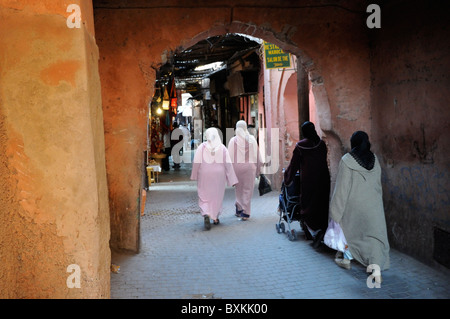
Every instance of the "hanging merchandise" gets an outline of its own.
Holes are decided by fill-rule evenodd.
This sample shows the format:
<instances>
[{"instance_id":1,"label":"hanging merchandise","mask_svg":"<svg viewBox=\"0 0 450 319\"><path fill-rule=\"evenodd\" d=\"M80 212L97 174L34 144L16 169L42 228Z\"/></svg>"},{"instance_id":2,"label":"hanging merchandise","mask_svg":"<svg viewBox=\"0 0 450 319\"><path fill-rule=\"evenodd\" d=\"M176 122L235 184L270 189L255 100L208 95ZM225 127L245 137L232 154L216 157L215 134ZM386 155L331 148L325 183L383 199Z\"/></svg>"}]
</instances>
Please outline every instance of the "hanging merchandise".
<instances>
[{"instance_id":1,"label":"hanging merchandise","mask_svg":"<svg viewBox=\"0 0 450 319\"><path fill-rule=\"evenodd\" d=\"M177 113L178 102L177 101L177 95L175 85L175 78L172 78L171 82L170 101L170 105L172 113L176 115Z\"/></svg>"},{"instance_id":2,"label":"hanging merchandise","mask_svg":"<svg viewBox=\"0 0 450 319\"><path fill-rule=\"evenodd\" d=\"M167 86L165 86L164 89L163 103L162 106L163 110L169 110L170 101L169 96L167 90Z\"/></svg>"},{"instance_id":3,"label":"hanging merchandise","mask_svg":"<svg viewBox=\"0 0 450 319\"><path fill-rule=\"evenodd\" d=\"M161 102L161 88L159 87L155 87L155 91L152 101L158 104Z\"/></svg>"}]
</instances>

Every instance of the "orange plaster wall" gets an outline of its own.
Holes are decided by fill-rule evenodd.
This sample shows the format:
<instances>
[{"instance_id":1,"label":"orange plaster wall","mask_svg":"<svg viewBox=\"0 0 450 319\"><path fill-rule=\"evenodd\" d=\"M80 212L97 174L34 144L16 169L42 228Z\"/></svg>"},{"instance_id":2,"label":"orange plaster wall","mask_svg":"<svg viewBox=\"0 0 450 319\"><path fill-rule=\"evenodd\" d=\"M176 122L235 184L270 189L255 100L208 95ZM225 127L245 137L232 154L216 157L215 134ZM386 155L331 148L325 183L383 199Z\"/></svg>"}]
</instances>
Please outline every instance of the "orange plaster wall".
<instances>
[{"instance_id":1,"label":"orange plaster wall","mask_svg":"<svg viewBox=\"0 0 450 319\"><path fill-rule=\"evenodd\" d=\"M0 282L0 298L96 298L109 297L109 221L104 153L103 129L99 78L95 71L98 61L98 53L93 36L85 27L78 29L68 29L60 8L65 7L66 1L21 2L1 1L0 6L0 152L1 167L0 188ZM68 277L67 266L77 263L81 271L81 288L70 289L66 283Z\"/></svg>"},{"instance_id":2,"label":"orange plaster wall","mask_svg":"<svg viewBox=\"0 0 450 319\"><path fill-rule=\"evenodd\" d=\"M41 79L46 85L53 86L57 86L61 81L65 81L69 83L74 87L76 86L75 79L76 81L76 72L80 69L81 65L79 61L74 60L72 61L67 61L57 62L42 70L40 75Z\"/></svg>"}]
</instances>

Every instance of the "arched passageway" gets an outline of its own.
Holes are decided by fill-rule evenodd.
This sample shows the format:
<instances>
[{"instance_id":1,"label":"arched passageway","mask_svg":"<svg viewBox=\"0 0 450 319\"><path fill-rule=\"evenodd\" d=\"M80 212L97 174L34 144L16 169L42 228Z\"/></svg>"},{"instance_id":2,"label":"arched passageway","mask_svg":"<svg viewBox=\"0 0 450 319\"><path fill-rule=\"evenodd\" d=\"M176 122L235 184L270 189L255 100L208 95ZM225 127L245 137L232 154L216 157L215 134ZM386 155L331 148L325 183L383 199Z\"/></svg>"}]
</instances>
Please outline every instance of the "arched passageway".
<instances>
[{"instance_id":1,"label":"arched passageway","mask_svg":"<svg viewBox=\"0 0 450 319\"><path fill-rule=\"evenodd\" d=\"M348 130L348 126L341 126L331 121L331 113L330 98L323 84L325 76L321 75L320 66L309 56L283 34L271 29L264 28L252 23L236 22L225 22L218 26L215 22L208 25L207 20L224 11L208 8L169 10L173 14L179 15L178 21L183 21L189 11L189 18L193 18L194 13L202 16L201 22L180 32L181 25L177 24L165 26L161 24L154 25L148 22L151 14L162 9L137 10L127 9L116 10L99 8L96 11L96 24L97 40L100 50L100 73L104 106L104 114L107 164L112 222L111 242L112 246L121 249L138 250L138 237L139 221L134 214L138 211L137 206L142 173L141 164L136 165L136 161L141 160L143 151L146 147L146 118L141 115L147 114L147 108L154 91L155 74L152 70L162 65L170 56L170 51L181 51L208 37L229 33L237 33L246 34L269 41L298 57L299 66L305 68L311 78L317 111L323 118L321 122L322 133L338 130ZM303 40L296 41L316 49L317 60L334 67L332 79L344 76L345 72L335 69L333 64L319 57L324 54L320 48L314 48L313 39ZM368 98L368 88L362 87L363 81L350 83L359 88L349 85L345 90L350 97L353 93L356 99ZM356 69L361 68L363 63L369 63L358 51L353 63ZM267 127L279 127L279 120L269 113L266 117ZM245 12L242 20L252 20L258 17L257 11ZM266 99L264 103L272 105L272 112L277 112L279 107L276 100L270 101ZM266 92L269 97L284 93ZM132 24L124 26L120 21L127 21ZM203 14L210 11L215 12L207 15L208 19ZM172 36L160 37L166 33ZM155 35L150 39L148 33ZM369 106L367 100L363 105ZM368 79L368 71L364 77ZM348 116L353 112L349 111Z\"/></svg>"},{"instance_id":2,"label":"arched passageway","mask_svg":"<svg viewBox=\"0 0 450 319\"><path fill-rule=\"evenodd\" d=\"M351 133L358 129L365 129L372 138L374 151L380 154L387 222L391 244L434 266L448 266L449 206L448 129L449 55L447 17L440 3L421 0L396 2L382 6L382 26L378 29L368 28L366 4L357 0L339 1L319 6L313 0L301 0L275 4L270 0L254 1L173 1L162 7L160 3L136 0L114 2L82 0L74 1L83 13L79 27L67 23L71 14L66 0L36 1L0 1L0 70L0 144L1 154L0 231L2 261L6 260L0 272L4 285L0 286L2 296L24 297L109 296L109 247L134 251L139 251L139 203L143 178L148 104L153 93L156 71L171 52L218 34L241 33L264 39L295 55L308 74L322 131L335 145L330 161L332 170L342 152L348 149ZM81 289L71 289L66 286L67 267L76 263L82 270ZM273 115L267 114L266 121L274 121Z\"/></svg>"}]
</instances>

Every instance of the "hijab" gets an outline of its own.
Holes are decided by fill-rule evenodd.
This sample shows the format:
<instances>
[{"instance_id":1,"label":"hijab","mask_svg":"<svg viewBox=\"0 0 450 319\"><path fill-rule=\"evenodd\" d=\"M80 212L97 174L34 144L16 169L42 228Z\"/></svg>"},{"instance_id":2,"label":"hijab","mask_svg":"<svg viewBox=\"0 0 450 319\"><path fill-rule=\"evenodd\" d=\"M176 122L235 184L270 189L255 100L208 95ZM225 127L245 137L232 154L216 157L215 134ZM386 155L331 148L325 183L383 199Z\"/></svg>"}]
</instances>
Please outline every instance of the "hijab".
<instances>
[{"instance_id":1,"label":"hijab","mask_svg":"<svg viewBox=\"0 0 450 319\"><path fill-rule=\"evenodd\" d=\"M236 123L236 136L237 136L240 143L241 144L249 141L250 137L250 135L247 129L247 123L243 120L241 120Z\"/></svg>"},{"instance_id":2,"label":"hijab","mask_svg":"<svg viewBox=\"0 0 450 319\"><path fill-rule=\"evenodd\" d=\"M213 152L217 151L222 144L221 138L218 131L216 127L211 127L206 130L205 135L207 142L206 140L206 145L207 149Z\"/></svg>"},{"instance_id":3,"label":"hijab","mask_svg":"<svg viewBox=\"0 0 450 319\"><path fill-rule=\"evenodd\" d=\"M320 142L320 138L317 133L314 125L312 122L307 121L303 123L301 127L304 138L311 140L314 144L315 145L316 145Z\"/></svg>"},{"instance_id":4,"label":"hijab","mask_svg":"<svg viewBox=\"0 0 450 319\"><path fill-rule=\"evenodd\" d=\"M245 158L248 157L250 162L255 164L257 161L257 156L258 148L256 139L249 132L247 128L247 123L243 120L239 120L236 124L236 140L237 148L235 151L234 147L231 148L232 158L234 158L234 152L237 152L237 162L241 163L245 162Z\"/></svg>"},{"instance_id":5,"label":"hijab","mask_svg":"<svg viewBox=\"0 0 450 319\"><path fill-rule=\"evenodd\" d=\"M350 140L351 144L351 151L350 153L354 159L358 162L359 165L369 170L373 169L375 162L375 156L370 150L371 145L369 141L369 138L366 132L362 131L357 131L353 133L353 134Z\"/></svg>"}]
</instances>

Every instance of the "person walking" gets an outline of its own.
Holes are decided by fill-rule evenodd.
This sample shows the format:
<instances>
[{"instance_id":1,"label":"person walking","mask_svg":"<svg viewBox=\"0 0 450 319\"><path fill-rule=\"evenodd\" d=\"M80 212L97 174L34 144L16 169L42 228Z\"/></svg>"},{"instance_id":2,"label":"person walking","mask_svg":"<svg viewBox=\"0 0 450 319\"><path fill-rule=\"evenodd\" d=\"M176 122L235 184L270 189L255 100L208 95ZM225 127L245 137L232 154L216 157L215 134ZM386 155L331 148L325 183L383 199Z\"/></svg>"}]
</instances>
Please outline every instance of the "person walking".
<instances>
[{"instance_id":1,"label":"person walking","mask_svg":"<svg viewBox=\"0 0 450 319\"><path fill-rule=\"evenodd\" d=\"M219 217L222 212L222 206L226 185L230 186L234 186L239 182L235 174L227 148L222 143L218 130L215 128L208 128L205 133L207 141L201 144L196 151L192 165L191 180L197 180L198 201L202 217L203 215L205 229L209 230L211 228L210 219L212 219L215 225L219 225Z\"/></svg>"},{"instance_id":2,"label":"person walking","mask_svg":"<svg viewBox=\"0 0 450 319\"><path fill-rule=\"evenodd\" d=\"M390 265L389 251L390 247L388 240L382 195L381 176L381 168L377 156L370 150L371 146L367 133L363 131L355 131L351 137L351 151L343 156L340 161L335 187L330 204L330 218L341 227L347 244L345 250L337 254L335 261L339 267L351 269L351 260L355 259L364 266L375 265L375 282L381 282L381 275L380 271L388 269Z\"/></svg>"},{"instance_id":3,"label":"person walking","mask_svg":"<svg viewBox=\"0 0 450 319\"><path fill-rule=\"evenodd\" d=\"M244 221L251 217L251 202L255 186L255 178L260 174L261 162L259 154L259 150L256 139L248 132L246 121L241 120L237 122L236 127L235 136L230 139L228 149L233 165L234 170L239 182L238 183L235 188L236 205L236 211L235 215Z\"/></svg>"},{"instance_id":4,"label":"person walking","mask_svg":"<svg viewBox=\"0 0 450 319\"><path fill-rule=\"evenodd\" d=\"M178 144L184 140L183 132L179 127L179 126L178 122L174 122L173 125L173 129L171 133L171 153L173 164L174 171L175 170L180 170L181 156L183 148L182 144Z\"/></svg>"},{"instance_id":5,"label":"person walking","mask_svg":"<svg viewBox=\"0 0 450 319\"><path fill-rule=\"evenodd\" d=\"M171 156L172 145L171 144L170 135L171 135L168 127L164 125L162 125L163 139L163 152L166 156L162 159L162 169L165 171L169 171L170 167L169 156Z\"/></svg>"},{"instance_id":6,"label":"person walking","mask_svg":"<svg viewBox=\"0 0 450 319\"><path fill-rule=\"evenodd\" d=\"M293 182L298 171L300 174L300 211L301 218L306 226L305 233L307 239L313 239L313 247L316 248L320 245L328 225L328 216L330 189L330 177L327 160L327 148L325 143L318 135L312 122L307 121L302 124L301 128L304 138L297 143L295 148L289 165L284 173L284 183L288 188Z\"/></svg>"}]
</instances>

